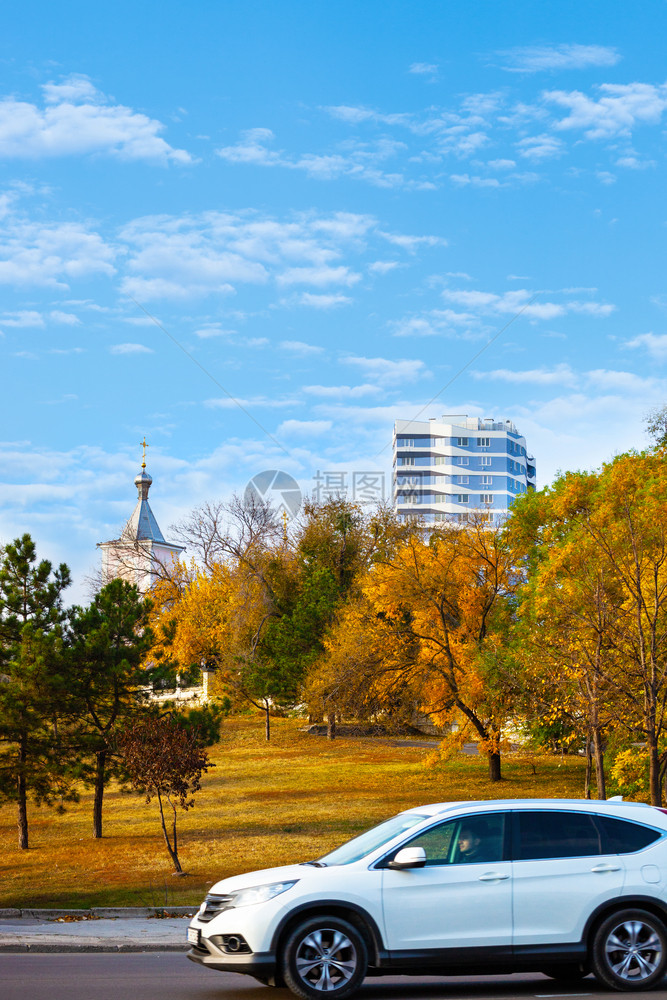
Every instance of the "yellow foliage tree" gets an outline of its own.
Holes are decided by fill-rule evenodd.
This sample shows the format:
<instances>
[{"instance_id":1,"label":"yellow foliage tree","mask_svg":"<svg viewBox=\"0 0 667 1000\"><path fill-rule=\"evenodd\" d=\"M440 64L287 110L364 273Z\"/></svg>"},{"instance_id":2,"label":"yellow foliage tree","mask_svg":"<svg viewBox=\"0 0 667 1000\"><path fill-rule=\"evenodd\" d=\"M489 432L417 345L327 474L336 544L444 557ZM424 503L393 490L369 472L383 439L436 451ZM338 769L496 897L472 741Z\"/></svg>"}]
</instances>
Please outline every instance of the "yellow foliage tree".
<instances>
[{"instance_id":1,"label":"yellow foliage tree","mask_svg":"<svg viewBox=\"0 0 667 1000\"><path fill-rule=\"evenodd\" d=\"M569 473L536 496L522 499L514 511L511 528L518 550L524 553L529 565L534 608L533 635L556 652L562 669L575 681L588 703L591 727L599 739L610 722L619 722L645 744L649 763L649 792L652 804L660 805L667 759L660 742L666 729L667 669L667 468L662 451L621 455L596 473ZM604 789L604 776L598 773L598 788Z\"/></svg>"},{"instance_id":2,"label":"yellow foliage tree","mask_svg":"<svg viewBox=\"0 0 667 1000\"><path fill-rule=\"evenodd\" d=\"M463 525L444 525L428 535L415 534L388 559L376 565L366 576L363 591L375 615L374 633L378 647L379 664L374 689L390 698L399 686L407 685L417 694L420 707L442 724L464 720L460 738L472 730L488 757L490 780L501 779L500 756L504 726L513 709L514 673L510 646L516 576L500 528L491 526L481 513Z\"/></svg>"}]
</instances>

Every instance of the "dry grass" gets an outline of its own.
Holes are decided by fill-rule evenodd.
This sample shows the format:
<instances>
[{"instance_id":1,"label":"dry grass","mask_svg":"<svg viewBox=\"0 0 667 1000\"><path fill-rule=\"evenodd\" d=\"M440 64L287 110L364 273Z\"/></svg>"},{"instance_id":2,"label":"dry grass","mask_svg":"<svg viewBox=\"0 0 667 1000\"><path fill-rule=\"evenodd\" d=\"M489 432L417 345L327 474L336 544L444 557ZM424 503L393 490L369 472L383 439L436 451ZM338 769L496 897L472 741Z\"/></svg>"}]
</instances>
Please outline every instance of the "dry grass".
<instances>
[{"instance_id":1,"label":"dry grass","mask_svg":"<svg viewBox=\"0 0 667 1000\"><path fill-rule=\"evenodd\" d=\"M30 851L17 849L15 807L0 808L0 906L87 907L97 905L186 905L200 901L209 884L231 874L317 857L361 830L404 808L432 801L505 797L580 797L583 789L583 762L578 758L557 758L539 763L534 776L530 764L504 759L502 785L489 783L484 759L460 756L435 772L424 768L425 748L395 747L375 740L338 739L334 742L299 732L300 720L274 719L271 744L265 743L261 718L244 718L225 721L222 741L210 751L216 766L205 778L194 809L179 815L180 855L189 877L174 878L162 837L156 803L146 805L142 798L112 789L105 796L103 840L91 839L92 794L87 792L61 816L46 808L30 808Z\"/></svg>"}]
</instances>

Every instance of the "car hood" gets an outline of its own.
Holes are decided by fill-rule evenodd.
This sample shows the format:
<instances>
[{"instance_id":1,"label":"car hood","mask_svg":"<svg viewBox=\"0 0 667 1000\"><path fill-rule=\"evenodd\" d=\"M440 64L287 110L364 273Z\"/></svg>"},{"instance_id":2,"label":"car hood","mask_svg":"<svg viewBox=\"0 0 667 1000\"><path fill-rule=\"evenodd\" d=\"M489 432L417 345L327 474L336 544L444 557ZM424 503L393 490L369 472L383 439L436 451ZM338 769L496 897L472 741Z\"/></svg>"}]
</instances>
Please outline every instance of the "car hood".
<instances>
[{"instance_id":1,"label":"car hood","mask_svg":"<svg viewBox=\"0 0 667 1000\"><path fill-rule=\"evenodd\" d=\"M335 869L319 869L305 864L295 864L249 872L227 878L217 882L207 891L216 895L226 895L244 888L284 881L300 880L315 872L322 873L326 871L335 871Z\"/></svg>"}]
</instances>

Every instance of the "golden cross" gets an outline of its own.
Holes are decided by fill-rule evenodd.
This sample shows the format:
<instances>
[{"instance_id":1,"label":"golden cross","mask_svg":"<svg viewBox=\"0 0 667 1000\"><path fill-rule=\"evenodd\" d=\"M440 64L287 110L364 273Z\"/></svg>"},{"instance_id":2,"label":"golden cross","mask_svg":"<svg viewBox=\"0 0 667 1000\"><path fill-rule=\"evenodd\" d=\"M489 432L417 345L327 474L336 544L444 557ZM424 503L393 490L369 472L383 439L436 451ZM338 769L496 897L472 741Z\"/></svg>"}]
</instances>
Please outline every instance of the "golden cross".
<instances>
[{"instance_id":1,"label":"golden cross","mask_svg":"<svg viewBox=\"0 0 667 1000\"><path fill-rule=\"evenodd\" d=\"M143 448L142 465L142 469L146 469L146 464L145 460L146 456L146 449L148 446L145 439L145 434L144 439L140 443Z\"/></svg>"}]
</instances>

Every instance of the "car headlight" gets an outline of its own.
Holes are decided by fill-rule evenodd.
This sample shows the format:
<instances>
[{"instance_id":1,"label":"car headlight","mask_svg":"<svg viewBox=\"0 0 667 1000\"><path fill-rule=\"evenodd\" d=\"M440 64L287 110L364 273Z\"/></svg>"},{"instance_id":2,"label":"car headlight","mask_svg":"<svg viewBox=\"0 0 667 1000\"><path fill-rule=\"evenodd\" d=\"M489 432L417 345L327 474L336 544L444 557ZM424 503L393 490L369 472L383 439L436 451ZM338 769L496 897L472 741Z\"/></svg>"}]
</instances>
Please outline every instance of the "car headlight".
<instances>
[{"instance_id":1,"label":"car headlight","mask_svg":"<svg viewBox=\"0 0 667 1000\"><path fill-rule=\"evenodd\" d=\"M249 887L232 894L232 899L230 902L230 907L238 907L265 902L286 891L296 884L296 880Z\"/></svg>"}]
</instances>

